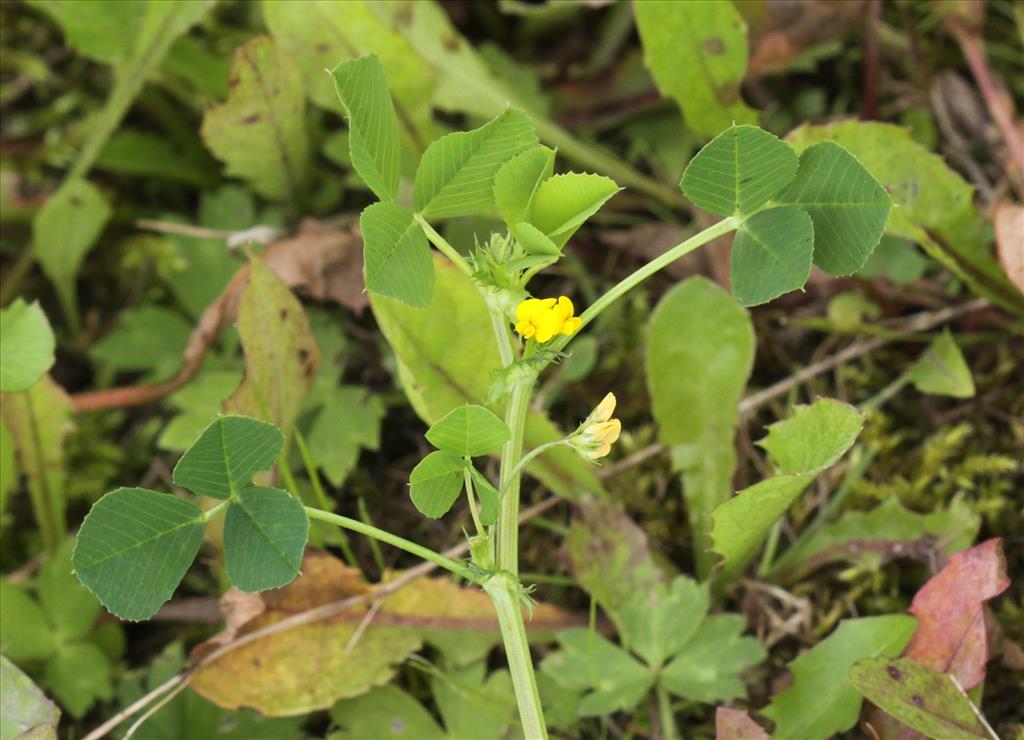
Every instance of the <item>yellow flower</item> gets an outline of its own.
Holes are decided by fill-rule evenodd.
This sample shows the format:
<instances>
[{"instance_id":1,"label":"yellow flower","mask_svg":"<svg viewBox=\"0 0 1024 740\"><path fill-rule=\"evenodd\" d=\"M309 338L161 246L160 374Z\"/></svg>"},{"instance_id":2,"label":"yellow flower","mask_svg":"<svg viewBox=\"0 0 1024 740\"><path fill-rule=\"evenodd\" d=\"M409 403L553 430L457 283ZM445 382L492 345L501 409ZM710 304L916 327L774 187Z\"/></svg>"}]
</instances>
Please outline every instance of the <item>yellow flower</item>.
<instances>
[{"instance_id":1,"label":"yellow flower","mask_svg":"<svg viewBox=\"0 0 1024 740\"><path fill-rule=\"evenodd\" d=\"M612 417L616 404L616 399L613 393L608 393L600 403L569 439L571 445L584 457L594 461L608 455L612 446L619 438L621 431L621 421Z\"/></svg>"},{"instance_id":2,"label":"yellow flower","mask_svg":"<svg viewBox=\"0 0 1024 740\"><path fill-rule=\"evenodd\" d=\"M515 315L516 321L515 330L526 339L534 338L540 344L546 343L559 334L570 336L580 328L582 319L573 316L574 308L570 298L561 295L557 300L553 298L541 299L531 298L520 303L516 309Z\"/></svg>"}]
</instances>

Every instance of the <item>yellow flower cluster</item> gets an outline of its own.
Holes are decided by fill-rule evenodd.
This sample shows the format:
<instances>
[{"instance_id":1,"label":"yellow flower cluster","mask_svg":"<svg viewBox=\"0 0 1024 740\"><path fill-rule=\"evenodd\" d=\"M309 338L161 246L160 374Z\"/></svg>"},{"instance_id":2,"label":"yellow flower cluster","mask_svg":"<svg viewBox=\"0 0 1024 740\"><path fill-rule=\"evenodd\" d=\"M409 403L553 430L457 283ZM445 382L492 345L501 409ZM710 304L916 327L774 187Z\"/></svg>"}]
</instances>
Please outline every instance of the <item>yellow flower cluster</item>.
<instances>
[{"instance_id":1,"label":"yellow flower cluster","mask_svg":"<svg viewBox=\"0 0 1024 740\"><path fill-rule=\"evenodd\" d=\"M616 399L613 393L608 393L601 402L581 425L577 431L570 439L570 443L581 455L593 461L608 455L612 446L619 438L621 431L621 421L612 417L616 404Z\"/></svg>"},{"instance_id":2,"label":"yellow flower cluster","mask_svg":"<svg viewBox=\"0 0 1024 740\"><path fill-rule=\"evenodd\" d=\"M515 312L516 321L515 330L526 339L534 338L540 344L546 343L559 334L570 336L581 327L581 319L574 316L574 308L570 299L564 295L556 299L552 298L542 299L530 298L520 303Z\"/></svg>"}]
</instances>

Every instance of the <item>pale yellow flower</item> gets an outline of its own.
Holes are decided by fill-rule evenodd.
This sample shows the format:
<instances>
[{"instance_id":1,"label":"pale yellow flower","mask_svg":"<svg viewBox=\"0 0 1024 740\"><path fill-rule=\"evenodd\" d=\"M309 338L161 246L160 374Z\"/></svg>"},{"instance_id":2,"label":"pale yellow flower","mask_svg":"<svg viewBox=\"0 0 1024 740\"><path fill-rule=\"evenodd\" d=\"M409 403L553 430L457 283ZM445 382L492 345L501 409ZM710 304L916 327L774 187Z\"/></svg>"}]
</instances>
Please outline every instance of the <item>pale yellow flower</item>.
<instances>
[{"instance_id":1,"label":"pale yellow flower","mask_svg":"<svg viewBox=\"0 0 1024 740\"><path fill-rule=\"evenodd\" d=\"M585 458L595 461L609 454L612 446L619 438L621 433L621 421L612 417L616 406L616 399L613 393L608 393L569 439L571 446Z\"/></svg>"}]
</instances>

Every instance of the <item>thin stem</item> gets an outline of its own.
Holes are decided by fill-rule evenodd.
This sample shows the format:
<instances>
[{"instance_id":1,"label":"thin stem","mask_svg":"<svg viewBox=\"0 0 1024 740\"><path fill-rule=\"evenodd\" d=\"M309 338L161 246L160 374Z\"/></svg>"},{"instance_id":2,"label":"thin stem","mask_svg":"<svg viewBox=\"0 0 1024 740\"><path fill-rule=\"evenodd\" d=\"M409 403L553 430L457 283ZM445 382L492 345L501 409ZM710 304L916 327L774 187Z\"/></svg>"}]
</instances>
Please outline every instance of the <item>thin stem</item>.
<instances>
[{"instance_id":1,"label":"thin stem","mask_svg":"<svg viewBox=\"0 0 1024 740\"><path fill-rule=\"evenodd\" d=\"M534 380L518 384L513 388L506 413L506 424L510 431L510 437L502 451L499 490L503 491L500 501L500 511L497 526L497 567L514 575L518 574L518 516L521 475L518 471L518 463L522 455L523 441L529 402Z\"/></svg>"},{"instance_id":2,"label":"thin stem","mask_svg":"<svg viewBox=\"0 0 1024 740\"><path fill-rule=\"evenodd\" d=\"M556 446L569 444L568 440L563 438L539 446L523 456L509 474L509 479L512 480L521 475L522 471L528 463L541 454L551 448ZM504 493L504 485L498 493Z\"/></svg>"},{"instance_id":3,"label":"thin stem","mask_svg":"<svg viewBox=\"0 0 1024 740\"><path fill-rule=\"evenodd\" d=\"M464 470L464 477L469 509L478 535L482 535L486 532L479 516L473 487L472 476L468 466L472 464L467 457L467 466Z\"/></svg>"},{"instance_id":4,"label":"thin stem","mask_svg":"<svg viewBox=\"0 0 1024 740\"><path fill-rule=\"evenodd\" d=\"M202 515L202 520L204 523L209 521L216 516L230 504L230 499L226 499L207 510Z\"/></svg>"},{"instance_id":5,"label":"thin stem","mask_svg":"<svg viewBox=\"0 0 1024 740\"><path fill-rule=\"evenodd\" d=\"M351 518L305 506L305 511L310 518L332 523L340 527L354 531L398 548L438 565L463 578L471 579L472 575L469 568L430 549L378 528Z\"/></svg>"},{"instance_id":6,"label":"thin stem","mask_svg":"<svg viewBox=\"0 0 1024 740\"><path fill-rule=\"evenodd\" d=\"M524 738L528 740L546 740L548 736L545 724L519 600L519 584L510 574L502 573L492 577L484 583L484 589L490 597L497 614L520 716Z\"/></svg>"},{"instance_id":7,"label":"thin stem","mask_svg":"<svg viewBox=\"0 0 1024 740\"><path fill-rule=\"evenodd\" d=\"M379 572L383 574L386 570L386 564L377 540L370 537L369 542L370 548ZM364 499L361 495L357 497L357 506L362 522L368 526L374 526Z\"/></svg>"},{"instance_id":8,"label":"thin stem","mask_svg":"<svg viewBox=\"0 0 1024 740\"><path fill-rule=\"evenodd\" d=\"M302 434L297 428L293 428L293 437L314 491L319 506L326 510L333 508L333 501L328 497L324 488L315 462ZM338 543L346 561L350 566L359 567L358 562L352 550L347 536L342 529L339 533L340 539Z\"/></svg>"},{"instance_id":9,"label":"thin stem","mask_svg":"<svg viewBox=\"0 0 1024 740\"><path fill-rule=\"evenodd\" d=\"M512 344L511 336L506 319L496 307L489 307L489 312L500 357L503 367L507 367L514 362L515 356Z\"/></svg>"},{"instance_id":10,"label":"thin stem","mask_svg":"<svg viewBox=\"0 0 1024 740\"><path fill-rule=\"evenodd\" d=\"M414 218L421 226L430 242L442 252L468 276L472 275L473 271L466 259L446 240L435 230L423 216L417 213Z\"/></svg>"},{"instance_id":11,"label":"thin stem","mask_svg":"<svg viewBox=\"0 0 1024 740\"><path fill-rule=\"evenodd\" d=\"M661 728L661 737L665 740L676 740L679 736L670 697L667 691L660 681L656 685L656 692Z\"/></svg>"}]
</instances>

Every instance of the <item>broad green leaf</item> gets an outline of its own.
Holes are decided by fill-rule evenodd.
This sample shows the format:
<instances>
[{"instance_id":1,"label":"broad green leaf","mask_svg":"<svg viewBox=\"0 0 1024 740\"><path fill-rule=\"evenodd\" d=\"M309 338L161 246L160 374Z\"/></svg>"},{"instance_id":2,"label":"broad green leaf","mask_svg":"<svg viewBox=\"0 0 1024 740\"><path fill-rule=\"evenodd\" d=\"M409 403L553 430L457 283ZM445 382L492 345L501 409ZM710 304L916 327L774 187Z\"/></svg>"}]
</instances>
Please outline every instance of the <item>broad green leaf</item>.
<instances>
[{"instance_id":1,"label":"broad green leaf","mask_svg":"<svg viewBox=\"0 0 1024 740\"><path fill-rule=\"evenodd\" d=\"M947 556L968 547L975 541L980 525L980 515L959 497L946 508L927 514L919 514L903 507L898 497L890 497L869 512L849 511L833 523L827 525L810 537L789 547L782 556L774 561L771 572L774 580L778 579L788 583L798 581L810 571L837 561L850 561L866 569L878 570L886 561L885 552L877 547L863 547L858 545L867 542L878 544L891 543L894 550L898 543L913 543L928 537L941 544L941 550Z\"/></svg>"},{"instance_id":2,"label":"broad green leaf","mask_svg":"<svg viewBox=\"0 0 1024 740\"><path fill-rule=\"evenodd\" d=\"M249 487L238 492L229 505L224 526L224 552L228 578L235 587L246 592L255 592L285 586L298 575L308 534L309 522L301 502L286 491L277 488Z\"/></svg>"},{"instance_id":3,"label":"broad green leaf","mask_svg":"<svg viewBox=\"0 0 1024 740\"><path fill-rule=\"evenodd\" d=\"M340 112L341 105L331 78L323 70L334 68L341 61L372 53L378 56L383 67L404 134L418 154L433 137L432 106L435 77L396 25L392 26L366 2L351 0L341 3L330 0L314 0L296 3L264 0L261 9L266 26L280 47L292 56L302 68L307 94L317 106Z\"/></svg>"},{"instance_id":4,"label":"broad green leaf","mask_svg":"<svg viewBox=\"0 0 1024 740\"><path fill-rule=\"evenodd\" d=\"M1017 313L1024 313L1024 296L1008 279L992 255L984 219L973 204L973 188L939 156L912 139L909 129L884 123L849 120L821 126L804 125L790 133L787 139L799 151L823 140L831 140L847 149L881 182L885 184L897 206L889 215L887 230L890 234L912 240L921 246L928 254L967 282L978 293Z\"/></svg>"},{"instance_id":5,"label":"broad green leaf","mask_svg":"<svg viewBox=\"0 0 1024 740\"><path fill-rule=\"evenodd\" d=\"M784 474L811 474L820 472L835 463L855 441L863 425L863 416L850 405L833 399L822 398L809 405L801 405L796 407L791 418L769 425L767 436L757 444L768 451Z\"/></svg>"},{"instance_id":6,"label":"broad green leaf","mask_svg":"<svg viewBox=\"0 0 1024 740\"><path fill-rule=\"evenodd\" d=\"M447 260L439 256L435 262L437 288L430 306L424 310L409 307L392 300L371 295L371 303L377 322L396 355L398 378L415 411L428 424L434 423L455 408L467 403L479 403L488 396L493 374L501 366L486 305L473 282ZM558 446L527 465L527 472L537 476L551 491L573 498L583 491L599 492L601 488L594 475L593 467L568 448ZM532 412L528 417L525 444L528 449L565 436L545 416Z\"/></svg>"},{"instance_id":7,"label":"broad green leaf","mask_svg":"<svg viewBox=\"0 0 1024 740\"><path fill-rule=\"evenodd\" d=\"M18 466L25 475L37 526L45 548L52 553L63 540L66 531L65 514L66 475L64 440L74 428L70 400L65 391L46 374L26 392L0 395L0 408L5 424L13 439L17 453Z\"/></svg>"},{"instance_id":8,"label":"broad green leaf","mask_svg":"<svg viewBox=\"0 0 1024 740\"><path fill-rule=\"evenodd\" d=\"M799 206L809 214L814 224L814 263L832 275L850 275L862 268L882 236L892 205L892 200L882 185L849 151L831 141L823 141L804 150L800 156L800 165L795 179L789 187L775 199L779 203Z\"/></svg>"},{"instance_id":9,"label":"broad green leaf","mask_svg":"<svg viewBox=\"0 0 1024 740\"><path fill-rule=\"evenodd\" d=\"M530 206L536 192L543 182L552 176L556 151L544 146L537 146L520 153L503 164L496 174L494 180L494 199L500 214L515 235L519 224L529 220Z\"/></svg>"},{"instance_id":10,"label":"broad green leaf","mask_svg":"<svg viewBox=\"0 0 1024 740\"><path fill-rule=\"evenodd\" d=\"M220 181L217 162L204 148L198 138L187 140L187 144L179 143L168 137L132 128L122 128L107 141L96 160L96 169L117 174L179 183L200 190L216 187Z\"/></svg>"},{"instance_id":11,"label":"broad green leaf","mask_svg":"<svg viewBox=\"0 0 1024 740\"><path fill-rule=\"evenodd\" d=\"M311 165L309 141L305 123L305 100L301 71L292 57L278 49L269 37L259 36L237 49L232 65L230 89L227 101L206 111L201 129L202 138L217 158L226 164L228 174L246 179L257 192L272 200L296 200L304 192Z\"/></svg>"},{"instance_id":12,"label":"broad green leaf","mask_svg":"<svg viewBox=\"0 0 1024 740\"><path fill-rule=\"evenodd\" d=\"M97 700L109 700L113 695L113 669L109 658L95 645L89 642L76 642L61 645L52 659L48 663L44 674L46 682L52 689L54 696L71 715L80 719Z\"/></svg>"},{"instance_id":13,"label":"broad green leaf","mask_svg":"<svg viewBox=\"0 0 1024 740\"><path fill-rule=\"evenodd\" d=\"M194 504L171 495L138 488L119 488L107 494L94 505L82 523L72 561L79 580L96 595L108 610L122 619L134 621L148 619L170 598L193 561L202 541L204 526L201 512Z\"/></svg>"},{"instance_id":14,"label":"broad green leaf","mask_svg":"<svg viewBox=\"0 0 1024 740\"><path fill-rule=\"evenodd\" d=\"M218 418L207 428L179 460L173 471L174 483L201 495L222 499L237 495L245 488L249 487L255 474L270 469L277 460L284 442L284 435L274 425L248 417L231 415Z\"/></svg>"},{"instance_id":15,"label":"broad green leaf","mask_svg":"<svg viewBox=\"0 0 1024 740\"><path fill-rule=\"evenodd\" d=\"M632 709L654 687L655 675L622 649L610 642L600 633L583 628L570 628L559 633L557 637L562 649L547 656L540 668L563 687L573 689L595 689L586 695L580 705L579 716L595 716L611 714L616 711Z\"/></svg>"},{"instance_id":16,"label":"broad green leaf","mask_svg":"<svg viewBox=\"0 0 1024 740\"><path fill-rule=\"evenodd\" d=\"M948 330L944 330L932 342L926 351L907 371L907 376L916 389L923 393L961 398L969 398L975 396L975 388L972 376L964 358L952 335Z\"/></svg>"},{"instance_id":17,"label":"broad green leaf","mask_svg":"<svg viewBox=\"0 0 1024 740\"><path fill-rule=\"evenodd\" d=\"M361 178L382 201L393 201L398 192L401 158L398 120L392 102L384 69L376 54L344 62L333 69L331 73L337 94L345 112L349 127L348 139L352 164Z\"/></svg>"},{"instance_id":18,"label":"broad green leaf","mask_svg":"<svg viewBox=\"0 0 1024 740\"><path fill-rule=\"evenodd\" d=\"M13 660L23 661L44 660L52 655L57 645L57 638L49 624L45 613L24 588L6 580L0 580L0 651L6 656Z\"/></svg>"},{"instance_id":19,"label":"broad green leaf","mask_svg":"<svg viewBox=\"0 0 1024 740\"><path fill-rule=\"evenodd\" d=\"M307 441L314 459L326 478L335 486L340 487L349 474L355 467L361 449L377 450L379 446L381 421L385 413L384 405L379 397L371 394L364 388L353 386L342 386L333 390L324 402L310 429Z\"/></svg>"},{"instance_id":20,"label":"broad green leaf","mask_svg":"<svg viewBox=\"0 0 1024 740\"><path fill-rule=\"evenodd\" d=\"M693 639L705 618L710 607L710 594L706 583L702 585L685 576L678 576L666 587L658 587L652 596L637 594L617 609L624 628L622 638L629 650L638 655L652 668L659 668Z\"/></svg>"},{"instance_id":21,"label":"broad green leaf","mask_svg":"<svg viewBox=\"0 0 1024 740\"><path fill-rule=\"evenodd\" d=\"M693 157L683 174L680 186L687 198L699 207L723 216L752 214L793 181L797 173L799 160L792 148L772 134L752 125L741 125L727 129L706 145Z\"/></svg>"},{"instance_id":22,"label":"broad green leaf","mask_svg":"<svg viewBox=\"0 0 1024 740\"><path fill-rule=\"evenodd\" d=\"M68 642L84 638L92 629L102 610L99 604L89 591L82 586L74 576L71 562L74 540L68 537L47 560L40 569L36 585L40 602L60 641Z\"/></svg>"},{"instance_id":23,"label":"broad green leaf","mask_svg":"<svg viewBox=\"0 0 1024 740\"><path fill-rule=\"evenodd\" d=\"M507 670L496 670L487 675L486 661L479 661L464 668L452 668L442 673L435 673L431 681L433 695L445 725L449 738L473 738L477 740L500 740L507 736L509 728L518 718L511 678Z\"/></svg>"},{"instance_id":24,"label":"broad green leaf","mask_svg":"<svg viewBox=\"0 0 1024 740\"><path fill-rule=\"evenodd\" d=\"M560 249L581 225L601 208L603 204L619 191L617 184L610 178L594 174L572 172L553 176L544 181L536 191L530 205L530 222L551 239Z\"/></svg>"},{"instance_id":25,"label":"broad green leaf","mask_svg":"<svg viewBox=\"0 0 1024 740\"><path fill-rule=\"evenodd\" d=\"M188 343L193 327L176 311L152 305L146 305L121 311L115 328L90 349L90 355L108 371L114 372L133 371L146 371L143 382L162 382L174 376L182 365L182 354Z\"/></svg>"},{"instance_id":26,"label":"broad green leaf","mask_svg":"<svg viewBox=\"0 0 1024 740\"><path fill-rule=\"evenodd\" d=\"M414 214L406 208L395 203L375 203L363 211L360 218L360 229L363 235L366 284L370 292L397 299L417 309L429 306L433 295L435 278L430 249L421 226L415 221Z\"/></svg>"},{"instance_id":27,"label":"broad green leaf","mask_svg":"<svg viewBox=\"0 0 1024 740\"><path fill-rule=\"evenodd\" d=\"M91 0L87 2L70 2L58 0L29 0L29 5L43 11L57 23L63 32L67 45L83 55L102 63L115 65L126 60L132 53L138 31L147 10L145 0Z\"/></svg>"},{"instance_id":28,"label":"broad green leaf","mask_svg":"<svg viewBox=\"0 0 1024 740\"><path fill-rule=\"evenodd\" d=\"M462 491L466 464L463 458L446 451L436 451L429 454L415 466L410 475L411 498L418 511L431 518L439 518L448 512Z\"/></svg>"},{"instance_id":29,"label":"broad green leaf","mask_svg":"<svg viewBox=\"0 0 1024 740\"><path fill-rule=\"evenodd\" d=\"M472 214L494 204L494 177L501 166L515 155L536 145L537 138L529 119L519 111L509 109L490 122L475 130L448 134L433 142L425 151L416 174L413 193L416 210L425 217L441 218Z\"/></svg>"},{"instance_id":30,"label":"broad green leaf","mask_svg":"<svg viewBox=\"0 0 1024 740\"><path fill-rule=\"evenodd\" d=\"M32 681L30 677L23 672L5 656L0 655L0 736L5 740L19 738L27 740L56 740L60 711Z\"/></svg>"},{"instance_id":31,"label":"broad green leaf","mask_svg":"<svg viewBox=\"0 0 1024 740\"><path fill-rule=\"evenodd\" d=\"M733 440L738 416L737 408L752 367L755 347L753 328L749 316L718 286L703 278L691 278L669 291L659 304L651 318L646 356L647 379L661 442L671 447L674 465L683 474L683 485L699 574L705 577L712 563L707 516L716 506L729 499L736 460Z\"/></svg>"},{"instance_id":32,"label":"broad green leaf","mask_svg":"<svg viewBox=\"0 0 1024 740\"><path fill-rule=\"evenodd\" d=\"M814 228L810 218L800 207L782 206L758 212L744 221L735 235L731 257L731 285L734 298L744 307L762 304L793 290L802 289L810 275L814 246Z\"/></svg>"},{"instance_id":33,"label":"broad green leaf","mask_svg":"<svg viewBox=\"0 0 1024 740\"><path fill-rule=\"evenodd\" d=\"M179 452L184 452L195 442L205 429L219 417L222 400L230 396L242 378L242 370L235 371L223 370L211 370L202 372L178 391L168 397L166 403L178 412L163 429L158 440L158 445L161 449Z\"/></svg>"},{"instance_id":34,"label":"broad green leaf","mask_svg":"<svg viewBox=\"0 0 1024 740\"><path fill-rule=\"evenodd\" d=\"M885 234L863 268L856 273L856 277L868 280L884 277L898 285L906 285L912 283L924 275L929 265L928 260L910 240Z\"/></svg>"},{"instance_id":35,"label":"broad green leaf","mask_svg":"<svg viewBox=\"0 0 1024 740\"><path fill-rule=\"evenodd\" d=\"M859 660L880 656L891 657L899 655L915 631L916 619L905 614L844 620L832 634L788 664L793 676L793 684L774 696L771 702L761 713L775 722L775 731L772 736L778 740L813 740L828 738L852 728L860 712L862 699L848 678L850 668Z\"/></svg>"},{"instance_id":36,"label":"broad green leaf","mask_svg":"<svg viewBox=\"0 0 1024 740\"><path fill-rule=\"evenodd\" d=\"M406 692L393 684L376 688L361 696L339 702L331 710L332 721L341 728L328 735L331 740L374 738L380 740L395 738L407 738L411 740L441 740L447 736L426 708Z\"/></svg>"},{"instance_id":37,"label":"broad green leaf","mask_svg":"<svg viewBox=\"0 0 1024 740\"><path fill-rule=\"evenodd\" d=\"M470 470L474 485L474 489L480 505L479 516L483 525L488 526L496 523L499 515L500 495L498 491L488 479L474 467L470 466Z\"/></svg>"},{"instance_id":38,"label":"broad green leaf","mask_svg":"<svg viewBox=\"0 0 1024 740\"><path fill-rule=\"evenodd\" d=\"M242 293L236 325L245 355L245 373L242 383L222 406L226 412L245 415L273 423L286 435L290 434L303 400L312 387L320 361L320 351L302 304L275 273L258 257L253 256L250 261L249 281Z\"/></svg>"},{"instance_id":39,"label":"broad green leaf","mask_svg":"<svg viewBox=\"0 0 1024 740\"><path fill-rule=\"evenodd\" d=\"M36 214L33 221L32 251L45 273L56 286L63 308L69 317L77 316L75 285L74 279L85 256L95 244L112 213L110 206L98 188L82 178L74 178L66 181L43 205Z\"/></svg>"},{"instance_id":40,"label":"broad green leaf","mask_svg":"<svg viewBox=\"0 0 1024 740\"><path fill-rule=\"evenodd\" d=\"M954 684L951 676L930 671L910 658L895 659L878 657L864 659L853 665L849 673L850 682L866 698L894 718L927 737L934 738L990 738L991 734L981 722L967 695Z\"/></svg>"},{"instance_id":41,"label":"broad green leaf","mask_svg":"<svg viewBox=\"0 0 1024 740\"><path fill-rule=\"evenodd\" d=\"M430 427L426 434L427 440L439 449L460 456L476 457L497 451L509 439L510 433L504 422L488 409L480 405L467 404L456 408Z\"/></svg>"},{"instance_id":42,"label":"broad green leaf","mask_svg":"<svg viewBox=\"0 0 1024 740\"><path fill-rule=\"evenodd\" d=\"M53 332L45 315L37 302L28 304L18 297L11 305L0 311L0 392L17 392L26 390L36 383L52 366L55 360L55 341Z\"/></svg>"},{"instance_id":43,"label":"broad green leaf","mask_svg":"<svg viewBox=\"0 0 1024 740\"><path fill-rule=\"evenodd\" d=\"M661 675L661 683L672 693L694 701L708 703L725 701L747 695L747 689L740 676L743 671L763 661L768 654L757 638L741 636L747 625L745 617L735 614L716 614L706 618L695 634L673 661L664 668Z\"/></svg>"},{"instance_id":44,"label":"broad green leaf","mask_svg":"<svg viewBox=\"0 0 1024 740\"><path fill-rule=\"evenodd\" d=\"M677 2L670 0L646 0L632 4L644 53L644 60L662 94L672 98L682 108L687 125L700 136L712 137L734 124L756 123L757 113L742 102L740 87L746 71L748 52L745 22L730 2Z\"/></svg>"},{"instance_id":45,"label":"broad green leaf","mask_svg":"<svg viewBox=\"0 0 1024 740\"><path fill-rule=\"evenodd\" d=\"M722 578L728 580L738 574L752 558L774 524L818 474L838 460L854 442L863 424L863 417L852 406L830 399L820 399L811 405L798 407L792 418L769 427L769 436L760 442L776 460L782 473L748 487L714 509L711 515L712 522L711 535L714 551L724 557Z\"/></svg>"}]
</instances>

